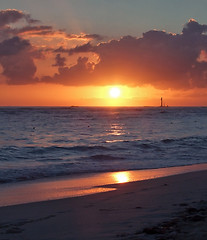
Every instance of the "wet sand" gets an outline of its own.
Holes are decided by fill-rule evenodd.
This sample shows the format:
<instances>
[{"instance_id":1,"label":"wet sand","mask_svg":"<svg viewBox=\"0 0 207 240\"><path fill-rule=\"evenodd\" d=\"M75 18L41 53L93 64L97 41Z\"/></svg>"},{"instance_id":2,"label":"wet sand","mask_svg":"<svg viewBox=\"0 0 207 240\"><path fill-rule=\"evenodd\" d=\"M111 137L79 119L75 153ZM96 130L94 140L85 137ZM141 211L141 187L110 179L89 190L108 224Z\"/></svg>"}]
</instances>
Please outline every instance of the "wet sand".
<instances>
[{"instance_id":1,"label":"wet sand","mask_svg":"<svg viewBox=\"0 0 207 240\"><path fill-rule=\"evenodd\" d=\"M136 182L111 185L111 187L117 189L114 191L79 197L25 204L0 208L0 239L3 240L43 240L94 239L162 239L197 239L202 240L207 239L207 192L206 188L207 178L207 171L201 171L188 173Z\"/></svg>"},{"instance_id":2,"label":"wet sand","mask_svg":"<svg viewBox=\"0 0 207 240\"><path fill-rule=\"evenodd\" d=\"M113 184L128 182L132 182L145 180L169 176L184 173L198 171L203 170L207 170L207 164L197 164L195 165L181 166L165 168L153 169L138 170L117 172L93 173L83 174L77 174L61 177L52 178L48 178L30 181L24 181L13 183L0 184L0 191L1 195L0 200L0 207L5 206L27 203L44 201L51 200L74 197L92 194L102 192L112 191L113 189L106 186Z\"/></svg>"}]
</instances>

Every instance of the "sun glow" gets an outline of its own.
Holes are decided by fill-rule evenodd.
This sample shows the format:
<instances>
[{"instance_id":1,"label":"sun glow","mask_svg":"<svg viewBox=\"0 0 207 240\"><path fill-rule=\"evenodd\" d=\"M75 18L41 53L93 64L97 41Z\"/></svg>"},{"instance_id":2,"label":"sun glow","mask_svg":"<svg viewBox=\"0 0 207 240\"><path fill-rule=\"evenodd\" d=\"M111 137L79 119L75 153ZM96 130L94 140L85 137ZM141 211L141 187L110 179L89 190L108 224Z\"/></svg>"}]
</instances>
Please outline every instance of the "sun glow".
<instances>
[{"instance_id":1,"label":"sun glow","mask_svg":"<svg viewBox=\"0 0 207 240\"><path fill-rule=\"evenodd\" d=\"M116 172L118 173L114 173L113 175L117 183L124 183L129 182L130 179L129 176L128 172Z\"/></svg>"},{"instance_id":2,"label":"sun glow","mask_svg":"<svg viewBox=\"0 0 207 240\"><path fill-rule=\"evenodd\" d=\"M111 89L110 87L109 94L111 98L116 98L120 97L121 93L121 92L120 88L116 87L112 87Z\"/></svg>"}]
</instances>

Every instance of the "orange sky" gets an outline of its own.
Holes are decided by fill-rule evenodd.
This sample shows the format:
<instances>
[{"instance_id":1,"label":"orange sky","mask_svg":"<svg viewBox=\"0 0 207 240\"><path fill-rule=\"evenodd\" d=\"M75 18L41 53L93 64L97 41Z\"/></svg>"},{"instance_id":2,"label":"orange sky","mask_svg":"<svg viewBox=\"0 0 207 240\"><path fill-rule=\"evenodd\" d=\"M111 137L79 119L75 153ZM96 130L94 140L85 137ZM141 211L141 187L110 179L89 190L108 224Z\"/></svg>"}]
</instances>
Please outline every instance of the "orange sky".
<instances>
[{"instance_id":1,"label":"orange sky","mask_svg":"<svg viewBox=\"0 0 207 240\"><path fill-rule=\"evenodd\" d=\"M166 105L173 106L206 106L206 89L200 90L201 89L187 91L183 91L157 90L152 87L136 87L132 88L124 86L118 86L121 91L120 97L116 99L112 98L109 93L111 86L90 87L71 87L52 84L37 84L33 85L13 86L5 85L1 85L0 92L0 105L3 106L73 106L71 105L80 106L160 106L160 97L162 96Z\"/></svg>"}]
</instances>

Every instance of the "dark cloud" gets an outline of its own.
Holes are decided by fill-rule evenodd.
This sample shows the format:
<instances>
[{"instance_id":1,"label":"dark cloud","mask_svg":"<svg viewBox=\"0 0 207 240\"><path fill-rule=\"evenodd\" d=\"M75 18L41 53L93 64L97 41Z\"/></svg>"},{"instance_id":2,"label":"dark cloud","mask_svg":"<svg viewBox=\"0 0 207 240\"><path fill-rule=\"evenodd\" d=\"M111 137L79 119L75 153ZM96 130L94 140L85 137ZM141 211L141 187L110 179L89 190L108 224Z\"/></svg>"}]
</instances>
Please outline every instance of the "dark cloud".
<instances>
[{"instance_id":1,"label":"dark cloud","mask_svg":"<svg viewBox=\"0 0 207 240\"><path fill-rule=\"evenodd\" d=\"M7 77L7 83L16 85L17 84L27 84L32 83L38 81L34 77L36 70L36 68L33 61L33 55L32 48L29 42L18 37L14 37L12 38L4 41L0 43L0 64L2 65L3 69L3 75Z\"/></svg>"},{"instance_id":2,"label":"dark cloud","mask_svg":"<svg viewBox=\"0 0 207 240\"><path fill-rule=\"evenodd\" d=\"M54 30L52 26L40 25L29 25L19 28L12 28L8 26L4 27L5 28L0 29L0 38L6 37L7 38L13 36L20 36L24 35L28 37L31 36L38 36L43 37L49 35L61 34L65 34L65 33L59 30L59 31Z\"/></svg>"},{"instance_id":3,"label":"dark cloud","mask_svg":"<svg viewBox=\"0 0 207 240\"><path fill-rule=\"evenodd\" d=\"M7 9L5 10L1 10L0 13L0 27L4 26L8 24L17 22L22 19L26 20L29 23L36 23L40 21L31 18L29 14L26 14L21 11L14 9Z\"/></svg>"},{"instance_id":4,"label":"dark cloud","mask_svg":"<svg viewBox=\"0 0 207 240\"><path fill-rule=\"evenodd\" d=\"M30 47L30 45L29 41L21 39L18 37L13 37L13 38L5 40L4 41L0 43L0 57L4 56L15 55L19 53L21 51L29 47Z\"/></svg>"},{"instance_id":5,"label":"dark cloud","mask_svg":"<svg viewBox=\"0 0 207 240\"><path fill-rule=\"evenodd\" d=\"M55 60L56 61L54 65L52 66L63 67L66 65L65 63L66 59L65 57L61 57L61 55L59 54L57 54Z\"/></svg>"},{"instance_id":6,"label":"dark cloud","mask_svg":"<svg viewBox=\"0 0 207 240\"><path fill-rule=\"evenodd\" d=\"M7 9L5 10L0 10L0 41L4 40L11 37L16 36L24 32L25 31L29 31L30 28L36 28L37 30L38 26L31 26L31 25L39 23L41 21L36 20L31 18L30 15L18 10L14 9ZM10 24L14 24L21 20L24 20L24 24L27 24L27 26L19 29L11 26ZM45 28L42 25L40 28L42 27Z\"/></svg>"},{"instance_id":7,"label":"dark cloud","mask_svg":"<svg viewBox=\"0 0 207 240\"><path fill-rule=\"evenodd\" d=\"M42 78L43 83L44 82L51 83L56 83L65 85L78 86L84 85L88 85L88 79L91 77L90 74L93 70L94 64L88 62L88 58L86 57L79 57L77 61L77 64L69 68L67 67L59 67L59 73L54 75L54 77L46 76Z\"/></svg>"},{"instance_id":8,"label":"dark cloud","mask_svg":"<svg viewBox=\"0 0 207 240\"><path fill-rule=\"evenodd\" d=\"M207 25L200 24L194 20L190 20L185 26L181 34L174 34L156 30L152 30L147 32L140 38L130 36L126 36L118 40L114 40L94 46L89 43L67 50L70 55L77 53L94 52L99 55L100 60L98 64L94 65L94 69L88 80L88 85L93 84L101 85L113 83L113 79L117 83L135 86L139 86L149 84L162 89L170 88L183 89L198 87L207 87L207 61L200 61L200 54L207 51L207 35L205 34L207 30ZM71 80L67 83L71 85ZM65 48L63 52L67 52Z\"/></svg>"},{"instance_id":9,"label":"dark cloud","mask_svg":"<svg viewBox=\"0 0 207 240\"><path fill-rule=\"evenodd\" d=\"M55 53L69 53L70 49L63 48L62 46L60 47L59 48L54 50ZM53 49L48 49L51 50Z\"/></svg>"},{"instance_id":10,"label":"dark cloud","mask_svg":"<svg viewBox=\"0 0 207 240\"><path fill-rule=\"evenodd\" d=\"M36 70L37 70L33 60L36 58L41 58L42 54L40 49L35 49L31 44L29 40L22 39L20 36L23 34L26 36L30 34L38 34L45 35L49 32L54 32L51 26L39 26L33 25L39 23L39 21L31 18L30 15L18 10L12 9L8 9L6 10L1 10L0 13L0 62L2 69L2 73L6 78L7 83L15 85L18 84L28 84L38 82L38 78L35 77ZM25 20L23 22L25 26L19 28L11 27L10 24L16 23L21 20Z\"/></svg>"},{"instance_id":11,"label":"dark cloud","mask_svg":"<svg viewBox=\"0 0 207 240\"><path fill-rule=\"evenodd\" d=\"M69 55L73 55L74 53L78 53L93 52L95 51L95 47L91 45L91 44L89 41L88 43L78 46L77 46L74 48L70 49L66 49L62 47L57 48L59 49L54 50L54 52L63 53L68 53Z\"/></svg>"},{"instance_id":12,"label":"dark cloud","mask_svg":"<svg viewBox=\"0 0 207 240\"><path fill-rule=\"evenodd\" d=\"M37 36L42 37L49 35L59 36L59 38L68 39L72 39L101 40L103 37L97 34L85 34L77 35L73 34L69 35L63 30L55 30L52 26L40 25L36 24L40 22L30 17L30 15L18 10L14 9L0 10L0 63L2 67L2 73L6 78L8 84L25 84L38 82L39 78L35 78L36 68L34 61L35 58L39 58L43 56L42 49L36 49L31 45L29 40L26 40L21 37L25 38L37 35ZM53 66L58 67L60 73L59 75L69 76L73 77L81 73L82 75L87 74L87 71L91 72L90 68L90 64L86 58L82 58L78 59L77 64L70 68L66 67L66 58L62 57L60 53L56 55L55 62ZM19 28L11 25L20 22L18 21L22 21L23 26ZM45 50L53 51L50 47ZM56 52L62 52L63 49L58 49L60 50ZM81 47L81 51L83 51L83 47ZM48 60L45 58L46 62ZM65 84L63 80L63 84Z\"/></svg>"},{"instance_id":13,"label":"dark cloud","mask_svg":"<svg viewBox=\"0 0 207 240\"><path fill-rule=\"evenodd\" d=\"M104 36L97 34L86 34L84 37L88 39L99 40L97 41L102 40L104 39Z\"/></svg>"},{"instance_id":14,"label":"dark cloud","mask_svg":"<svg viewBox=\"0 0 207 240\"><path fill-rule=\"evenodd\" d=\"M101 35L97 34L86 34L80 35L72 34L68 34L67 37L73 39L73 38L78 39L82 39L95 40L99 41L104 39L105 37Z\"/></svg>"},{"instance_id":15,"label":"dark cloud","mask_svg":"<svg viewBox=\"0 0 207 240\"><path fill-rule=\"evenodd\" d=\"M20 53L16 55L8 56L1 58L0 57L0 62L3 68L3 75L7 77L7 83L13 85L18 85L35 83L39 80L38 79L34 77L36 71L36 67L30 54L25 52Z\"/></svg>"},{"instance_id":16,"label":"dark cloud","mask_svg":"<svg viewBox=\"0 0 207 240\"><path fill-rule=\"evenodd\" d=\"M53 28L51 27L53 26L46 26L42 25L38 26L32 26L28 25L28 26L23 27L19 29L15 29L13 32L13 33L18 34L23 34L21 33L27 34L40 35L44 35L53 34L54 32Z\"/></svg>"},{"instance_id":17,"label":"dark cloud","mask_svg":"<svg viewBox=\"0 0 207 240\"><path fill-rule=\"evenodd\" d=\"M187 34L191 35L192 34L196 34L201 35L199 34L206 33L207 31L207 25L203 24L205 25L200 24L195 20L194 19L190 19L188 23L187 23L183 29L183 34L187 35Z\"/></svg>"}]
</instances>

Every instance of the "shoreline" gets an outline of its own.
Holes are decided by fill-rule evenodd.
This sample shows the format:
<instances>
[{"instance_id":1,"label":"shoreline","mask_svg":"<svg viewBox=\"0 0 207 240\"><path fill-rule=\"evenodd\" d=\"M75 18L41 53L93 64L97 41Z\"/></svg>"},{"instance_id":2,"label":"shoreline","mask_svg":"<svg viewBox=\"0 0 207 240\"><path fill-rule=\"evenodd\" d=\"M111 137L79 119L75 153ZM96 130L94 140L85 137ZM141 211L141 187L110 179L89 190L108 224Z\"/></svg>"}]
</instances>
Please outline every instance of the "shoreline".
<instances>
[{"instance_id":1,"label":"shoreline","mask_svg":"<svg viewBox=\"0 0 207 240\"><path fill-rule=\"evenodd\" d=\"M7 206L29 203L53 200L83 196L104 192L113 191L117 189L110 186L122 183L126 183L142 181L150 179L155 179L170 176L203 170L207 170L207 163L203 164L197 164L164 168L152 169L136 170L116 172L93 173L68 176L54 178L42 179L31 181L12 183L8 183L0 185L1 198L0 199L0 207Z\"/></svg>"},{"instance_id":2,"label":"shoreline","mask_svg":"<svg viewBox=\"0 0 207 240\"><path fill-rule=\"evenodd\" d=\"M203 230L203 225L206 225L205 211L207 211L207 195L206 190L207 170L200 170L202 171L191 172L159 178L155 178L142 181L120 184L116 184L116 191L113 191L78 197L47 201L4 207L0 207L0 239L16 240L25 239L34 240L57 239L66 240L91 239L139 239L155 239L156 236L162 236L162 234L170 234L171 238L162 238L165 239L178 239L180 238L172 238L172 234L177 235L181 233L176 229L177 225L186 227L183 234L191 233L192 229L192 224L197 224L193 229L198 238L184 237L179 239L205 239L199 236L207 233ZM166 227L171 233L162 233L163 225L164 221ZM185 213L186 219L183 215L179 218L179 213ZM190 211L197 211L195 217ZM190 221L185 223L187 217ZM203 208L204 213L200 213ZM176 227L172 227L176 224Z\"/></svg>"}]
</instances>

